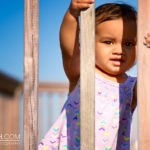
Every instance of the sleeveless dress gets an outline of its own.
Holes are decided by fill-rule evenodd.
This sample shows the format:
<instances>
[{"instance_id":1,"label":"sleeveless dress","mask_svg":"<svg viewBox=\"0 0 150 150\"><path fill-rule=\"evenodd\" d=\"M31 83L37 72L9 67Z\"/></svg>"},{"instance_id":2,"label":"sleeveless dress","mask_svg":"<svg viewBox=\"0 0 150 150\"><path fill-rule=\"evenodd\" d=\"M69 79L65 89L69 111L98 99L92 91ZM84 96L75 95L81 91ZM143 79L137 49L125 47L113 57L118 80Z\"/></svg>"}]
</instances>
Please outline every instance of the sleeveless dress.
<instances>
[{"instance_id":1,"label":"sleeveless dress","mask_svg":"<svg viewBox=\"0 0 150 150\"><path fill-rule=\"evenodd\" d=\"M95 73L95 101L96 105L95 110L95 149L98 150L130 150L130 130L132 118L132 111L131 113L130 108L132 101L133 93L133 89L137 78L128 76L127 80L123 83L117 83L106 79L97 73ZM74 90L69 94L66 102L58 119L57 120L44 137L39 144L38 150L80 150L80 83L79 81Z\"/></svg>"}]
</instances>

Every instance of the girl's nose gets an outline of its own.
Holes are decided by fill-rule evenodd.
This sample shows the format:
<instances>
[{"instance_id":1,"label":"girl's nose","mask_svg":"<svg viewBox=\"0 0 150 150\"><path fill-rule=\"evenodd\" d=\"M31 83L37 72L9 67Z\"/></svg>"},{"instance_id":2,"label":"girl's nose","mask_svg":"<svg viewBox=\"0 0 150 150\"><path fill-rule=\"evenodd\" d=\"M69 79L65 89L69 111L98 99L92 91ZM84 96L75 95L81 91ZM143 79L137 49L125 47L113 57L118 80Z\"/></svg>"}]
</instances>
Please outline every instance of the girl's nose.
<instances>
[{"instance_id":1,"label":"girl's nose","mask_svg":"<svg viewBox=\"0 0 150 150\"><path fill-rule=\"evenodd\" d=\"M113 54L119 55L123 55L124 53L124 49L122 44L119 44L115 46L113 52Z\"/></svg>"}]
</instances>

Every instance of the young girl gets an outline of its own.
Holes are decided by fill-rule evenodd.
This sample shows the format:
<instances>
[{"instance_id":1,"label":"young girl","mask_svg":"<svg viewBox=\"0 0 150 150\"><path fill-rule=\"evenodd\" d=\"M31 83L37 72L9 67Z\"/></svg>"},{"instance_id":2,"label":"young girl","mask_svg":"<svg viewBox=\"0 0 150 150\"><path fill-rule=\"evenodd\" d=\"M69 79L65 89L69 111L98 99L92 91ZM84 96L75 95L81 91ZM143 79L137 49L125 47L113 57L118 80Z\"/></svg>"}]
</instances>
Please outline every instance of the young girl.
<instances>
[{"instance_id":1,"label":"young girl","mask_svg":"<svg viewBox=\"0 0 150 150\"><path fill-rule=\"evenodd\" d=\"M95 125L95 133L96 137L95 146L96 150L130 150L130 130L132 115L136 106L136 78L129 76L125 73L128 70L134 65L136 58L136 47L137 43L136 39L137 33L137 24L136 11L131 6L124 4L119 4L112 3L108 4L104 4L96 9L96 56L95 79L95 97L96 107L95 114L96 120ZM82 9L90 7L89 6L94 0L72 0L70 6L65 15L60 30L60 45L61 45L64 69L69 80L70 85L68 98L57 121L54 124L39 144L39 150L80 150L80 83L79 79L80 73L79 27L78 18ZM149 38L146 38L146 42L150 42Z\"/></svg>"}]
</instances>

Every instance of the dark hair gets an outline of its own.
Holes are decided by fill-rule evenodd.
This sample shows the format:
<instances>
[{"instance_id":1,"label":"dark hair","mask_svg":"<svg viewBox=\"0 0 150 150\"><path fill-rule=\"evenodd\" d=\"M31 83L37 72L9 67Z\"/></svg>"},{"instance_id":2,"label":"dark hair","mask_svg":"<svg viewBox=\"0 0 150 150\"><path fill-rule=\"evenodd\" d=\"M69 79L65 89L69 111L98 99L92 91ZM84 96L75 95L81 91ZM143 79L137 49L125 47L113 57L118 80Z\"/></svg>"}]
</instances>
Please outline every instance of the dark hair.
<instances>
[{"instance_id":1,"label":"dark hair","mask_svg":"<svg viewBox=\"0 0 150 150\"><path fill-rule=\"evenodd\" d=\"M96 24L102 23L102 22L110 20L119 19L121 17L127 19L129 19L135 21L137 20L137 13L135 9L131 6L127 4L112 3L109 3L102 5L96 8L95 17L96 15Z\"/></svg>"}]
</instances>

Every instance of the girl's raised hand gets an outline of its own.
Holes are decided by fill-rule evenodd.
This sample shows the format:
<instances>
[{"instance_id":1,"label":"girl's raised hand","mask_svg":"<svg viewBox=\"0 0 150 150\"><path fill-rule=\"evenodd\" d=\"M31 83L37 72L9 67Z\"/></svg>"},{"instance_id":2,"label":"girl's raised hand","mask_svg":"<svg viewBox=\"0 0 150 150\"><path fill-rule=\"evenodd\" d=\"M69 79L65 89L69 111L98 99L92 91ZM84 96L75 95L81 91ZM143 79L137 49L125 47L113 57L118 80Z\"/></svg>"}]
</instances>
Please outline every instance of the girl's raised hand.
<instances>
[{"instance_id":1,"label":"girl's raised hand","mask_svg":"<svg viewBox=\"0 0 150 150\"><path fill-rule=\"evenodd\" d=\"M80 12L82 9L86 9L90 7L90 4L94 2L96 0L71 0L71 3L69 9L71 14L75 17L76 17L80 16Z\"/></svg>"},{"instance_id":2,"label":"girl's raised hand","mask_svg":"<svg viewBox=\"0 0 150 150\"><path fill-rule=\"evenodd\" d=\"M146 33L148 34L145 36L144 46L145 44L149 49L150 47L150 33Z\"/></svg>"}]
</instances>

